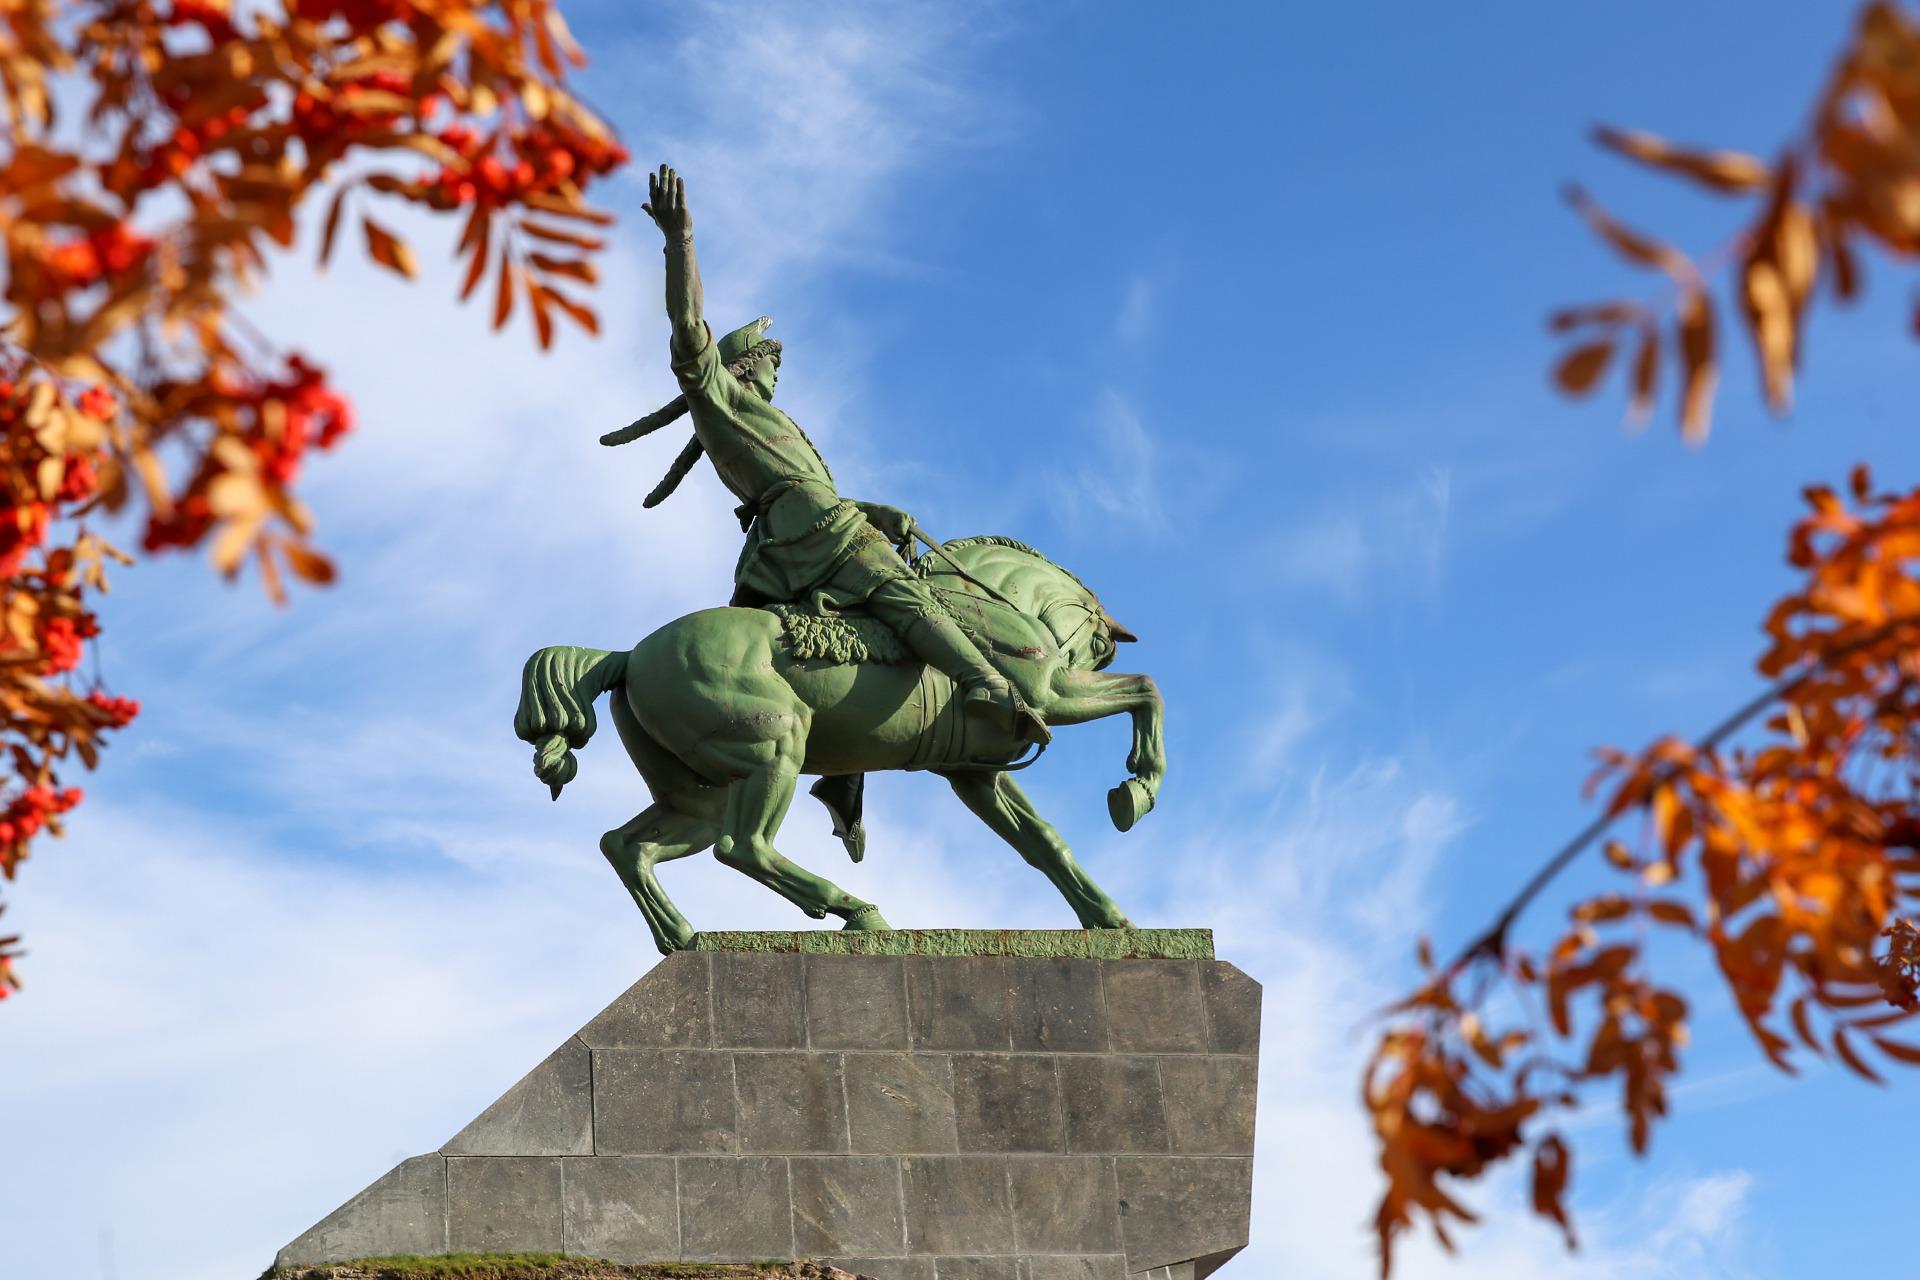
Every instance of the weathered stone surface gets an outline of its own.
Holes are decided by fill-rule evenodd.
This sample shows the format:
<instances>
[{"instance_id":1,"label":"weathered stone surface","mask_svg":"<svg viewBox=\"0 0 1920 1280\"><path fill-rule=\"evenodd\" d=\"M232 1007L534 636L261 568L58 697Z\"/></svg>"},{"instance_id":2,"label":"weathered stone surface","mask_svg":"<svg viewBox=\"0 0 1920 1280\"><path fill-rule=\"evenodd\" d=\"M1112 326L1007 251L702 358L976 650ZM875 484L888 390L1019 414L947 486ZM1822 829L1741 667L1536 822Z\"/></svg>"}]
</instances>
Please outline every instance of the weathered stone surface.
<instances>
[{"instance_id":1,"label":"weathered stone surface","mask_svg":"<svg viewBox=\"0 0 1920 1280\"><path fill-rule=\"evenodd\" d=\"M485 1156L447 1158L447 1249L452 1252L558 1252L563 1246L563 1212L560 1158L544 1156Z\"/></svg>"},{"instance_id":2,"label":"weathered stone surface","mask_svg":"<svg viewBox=\"0 0 1920 1280\"><path fill-rule=\"evenodd\" d=\"M1017 1250L1023 1254L1096 1254L1117 1252L1122 1248L1115 1172L1110 1158L1088 1157L1013 1160L1009 1166Z\"/></svg>"},{"instance_id":3,"label":"weathered stone surface","mask_svg":"<svg viewBox=\"0 0 1920 1280\"><path fill-rule=\"evenodd\" d=\"M1201 1157L1118 1157L1116 1162L1123 1240L1131 1271L1222 1255L1221 1262L1245 1246L1248 1236L1251 1195L1251 1158Z\"/></svg>"},{"instance_id":4,"label":"weathered stone surface","mask_svg":"<svg viewBox=\"0 0 1920 1280\"><path fill-rule=\"evenodd\" d=\"M919 1050L1004 1050L1011 1047L1011 961L997 957L966 957L943 959L916 957L905 961L912 1045Z\"/></svg>"},{"instance_id":5,"label":"weathered stone surface","mask_svg":"<svg viewBox=\"0 0 1920 1280\"><path fill-rule=\"evenodd\" d=\"M851 1144L853 1152L912 1154L958 1152L951 1056L947 1055L895 1053L848 1053L843 1059Z\"/></svg>"},{"instance_id":6,"label":"weathered stone surface","mask_svg":"<svg viewBox=\"0 0 1920 1280\"><path fill-rule=\"evenodd\" d=\"M577 1036L591 1049L635 1048L695 1048L710 1045L712 1028L710 956L693 952L681 952L666 958L581 1029Z\"/></svg>"},{"instance_id":7,"label":"weathered stone surface","mask_svg":"<svg viewBox=\"0 0 1920 1280\"><path fill-rule=\"evenodd\" d=\"M689 1260L727 1261L794 1257L788 1161L775 1157L687 1157L679 1158L682 1257Z\"/></svg>"},{"instance_id":8,"label":"weathered stone surface","mask_svg":"<svg viewBox=\"0 0 1920 1280\"><path fill-rule=\"evenodd\" d=\"M905 974L902 960L892 957L809 955L805 960L808 1044L815 1049L903 1049L908 1048Z\"/></svg>"},{"instance_id":9,"label":"weathered stone surface","mask_svg":"<svg viewBox=\"0 0 1920 1280\"><path fill-rule=\"evenodd\" d=\"M1012 1032L1014 1049L1059 1052L1105 1052L1108 1047L1108 1023L1099 963L1089 960L1063 959L1016 960L1013 988L1014 1022Z\"/></svg>"},{"instance_id":10,"label":"weathered stone surface","mask_svg":"<svg viewBox=\"0 0 1920 1280\"><path fill-rule=\"evenodd\" d=\"M679 1258L679 1212L674 1161L671 1157L603 1156L562 1161L564 1219L563 1251L625 1263L637 1263Z\"/></svg>"},{"instance_id":11,"label":"weathered stone surface","mask_svg":"<svg viewBox=\"0 0 1920 1280\"><path fill-rule=\"evenodd\" d=\"M1116 1052L1199 1053L1207 1051L1208 1035L1197 968L1192 964L1172 962L1116 961L1103 963L1111 1049Z\"/></svg>"},{"instance_id":12,"label":"weathered stone surface","mask_svg":"<svg viewBox=\"0 0 1920 1280\"><path fill-rule=\"evenodd\" d=\"M878 1255L903 1252L906 1246L902 1200L903 1172L899 1158L875 1157L794 1157L790 1162L794 1247L799 1256L814 1258L856 1253Z\"/></svg>"},{"instance_id":13,"label":"weathered stone surface","mask_svg":"<svg viewBox=\"0 0 1920 1280\"><path fill-rule=\"evenodd\" d=\"M1261 998L1261 985L1229 963L1207 962L1200 965L1210 1027L1210 1046L1213 1052L1225 1054L1257 1054L1259 1049Z\"/></svg>"},{"instance_id":14,"label":"weathered stone surface","mask_svg":"<svg viewBox=\"0 0 1920 1280\"><path fill-rule=\"evenodd\" d=\"M935 1280L1023 1280L1018 1259L1013 1257L947 1257L936 1260Z\"/></svg>"},{"instance_id":15,"label":"weathered stone surface","mask_svg":"<svg viewBox=\"0 0 1920 1280\"><path fill-rule=\"evenodd\" d=\"M959 1148L963 1152L1065 1152L1065 1133L1055 1061L1048 1055L956 1054L953 1059L954 1098Z\"/></svg>"},{"instance_id":16,"label":"weathered stone surface","mask_svg":"<svg viewBox=\"0 0 1920 1280\"><path fill-rule=\"evenodd\" d=\"M1198 959L1103 960L1023 954L942 956L765 950L680 954L663 963L433 1155L406 1162L281 1252L288 1265L375 1254L560 1250L627 1261L815 1258L887 1280L1203 1280L1247 1241L1260 989L1231 966Z\"/></svg>"},{"instance_id":17,"label":"weathered stone surface","mask_svg":"<svg viewBox=\"0 0 1920 1280\"><path fill-rule=\"evenodd\" d=\"M732 1048L804 1048L806 1044L804 965L779 954L719 954L712 955L714 1008L714 1046Z\"/></svg>"},{"instance_id":18,"label":"weathered stone surface","mask_svg":"<svg viewBox=\"0 0 1920 1280\"><path fill-rule=\"evenodd\" d=\"M905 1163L905 1204L910 1253L963 1256L1011 1253L1015 1247L1006 1157L991 1156L934 1156L909 1158Z\"/></svg>"},{"instance_id":19,"label":"weathered stone surface","mask_svg":"<svg viewBox=\"0 0 1920 1280\"><path fill-rule=\"evenodd\" d=\"M1232 1056L1166 1057L1160 1063L1172 1152L1184 1155L1253 1155L1257 1058Z\"/></svg>"},{"instance_id":20,"label":"weathered stone surface","mask_svg":"<svg viewBox=\"0 0 1920 1280\"><path fill-rule=\"evenodd\" d=\"M741 1052L734 1056L739 1151L751 1153L808 1153L845 1152L849 1149L845 1094L842 1077L842 1056L837 1053L784 1052Z\"/></svg>"},{"instance_id":21,"label":"weathered stone surface","mask_svg":"<svg viewBox=\"0 0 1920 1280\"><path fill-rule=\"evenodd\" d=\"M928 1257L848 1258L833 1257L825 1259L829 1264L856 1275L872 1277L876 1280L937 1280L935 1272L935 1259Z\"/></svg>"},{"instance_id":22,"label":"weathered stone surface","mask_svg":"<svg viewBox=\"0 0 1920 1280\"><path fill-rule=\"evenodd\" d=\"M1079 1153L1149 1153L1169 1151L1170 1141L1160 1074L1161 1057L1116 1054L1093 1056L1063 1056L1056 1061L1061 1083L1068 1151Z\"/></svg>"},{"instance_id":23,"label":"weathered stone surface","mask_svg":"<svg viewBox=\"0 0 1920 1280\"><path fill-rule=\"evenodd\" d=\"M1215 954L1211 929L1126 929L1016 930L932 929L881 931L818 930L751 932L722 931L697 933L693 945L696 951L951 957L978 956L1070 957L1088 959L1149 959L1212 960Z\"/></svg>"},{"instance_id":24,"label":"weathered stone surface","mask_svg":"<svg viewBox=\"0 0 1920 1280\"><path fill-rule=\"evenodd\" d=\"M724 1052L691 1050L607 1050L594 1052L594 1149L597 1154L689 1154L730 1152L736 1149L736 1119L732 1055Z\"/></svg>"},{"instance_id":25,"label":"weathered stone surface","mask_svg":"<svg viewBox=\"0 0 1920 1280\"><path fill-rule=\"evenodd\" d=\"M413 1157L400 1163L280 1251L277 1264L318 1263L367 1256L404 1253L437 1254L447 1251L446 1158L436 1154Z\"/></svg>"},{"instance_id":26,"label":"weathered stone surface","mask_svg":"<svg viewBox=\"0 0 1920 1280\"><path fill-rule=\"evenodd\" d=\"M1027 1273L1024 1280L1127 1280L1125 1256L1117 1253L1101 1256L1051 1256L1032 1257L1026 1260Z\"/></svg>"},{"instance_id":27,"label":"weathered stone surface","mask_svg":"<svg viewBox=\"0 0 1920 1280\"><path fill-rule=\"evenodd\" d=\"M464 1156L507 1155L591 1155L593 1148L590 1050L576 1035L519 1081L441 1148L442 1154Z\"/></svg>"}]
</instances>

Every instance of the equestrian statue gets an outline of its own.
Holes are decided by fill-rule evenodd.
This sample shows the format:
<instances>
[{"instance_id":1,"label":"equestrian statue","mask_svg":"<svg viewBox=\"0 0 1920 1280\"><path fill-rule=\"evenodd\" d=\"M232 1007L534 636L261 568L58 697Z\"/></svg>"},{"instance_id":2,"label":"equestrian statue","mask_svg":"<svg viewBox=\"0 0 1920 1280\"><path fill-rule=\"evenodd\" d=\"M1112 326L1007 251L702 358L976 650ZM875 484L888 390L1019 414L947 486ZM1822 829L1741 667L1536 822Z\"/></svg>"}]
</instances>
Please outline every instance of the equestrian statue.
<instances>
[{"instance_id":1,"label":"equestrian statue","mask_svg":"<svg viewBox=\"0 0 1920 1280\"><path fill-rule=\"evenodd\" d=\"M705 455L734 496L746 536L730 605L677 618L622 653L559 645L538 650L526 663L514 730L535 748L534 771L557 799L596 727L595 700L608 693L611 720L655 802L600 842L664 953L690 946L695 932L659 886L656 865L713 847L717 858L784 896L812 917L839 916L847 929L889 929L878 908L784 858L773 843L804 773L855 862L863 858L862 779L871 770L923 770L943 776L963 803L1055 884L1084 928L1127 927L1127 919L1087 875L1013 778L1050 742L1050 728L1127 713L1134 724L1127 779L1109 793L1109 815L1123 832L1151 809L1165 770L1161 697L1149 676L1106 673L1120 643L1135 639L1075 576L1023 543L995 535L936 542L899 508L843 498L808 435L772 402L782 355L764 317L715 340L705 319L684 180L664 165L650 177L646 211L664 235L671 362L683 396L600 441L624 445L687 415L695 433L644 506L661 503Z\"/></svg>"}]
</instances>

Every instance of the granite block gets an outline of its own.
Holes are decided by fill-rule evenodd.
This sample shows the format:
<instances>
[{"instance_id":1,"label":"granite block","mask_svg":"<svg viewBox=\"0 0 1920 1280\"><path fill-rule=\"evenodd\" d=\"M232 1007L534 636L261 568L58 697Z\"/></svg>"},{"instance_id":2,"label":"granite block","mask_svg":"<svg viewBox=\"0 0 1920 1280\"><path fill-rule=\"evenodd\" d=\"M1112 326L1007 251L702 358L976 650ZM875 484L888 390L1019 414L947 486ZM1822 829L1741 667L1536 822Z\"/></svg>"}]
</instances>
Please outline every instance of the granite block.
<instances>
[{"instance_id":1,"label":"granite block","mask_svg":"<svg viewBox=\"0 0 1920 1280\"><path fill-rule=\"evenodd\" d=\"M674 1162L671 1157L601 1156L562 1160L564 1252L622 1263L640 1263L680 1257L679 1219Z\"/></svg>"},{"instance_id":2,"label":"granite block","mask_svg":"<svg viewBox=\"0 0 1920 1280\"><path fill-rule=\"evenodd\" d=\"M936 1280L1021 1280L1019 1259L1012 1257L945 1257L936 1259L935 1272Z\"/></svg>"},{"instance_id":3,"label":"granite block","mask_svg":"<svg viewBox=\"0 0 1920 1280\"><path fill-rule=\"evenodd\" d=\"M953 1056L954 1099L959 1147L962 1152L1065 1152L1064 1118L1054 1057L1044 1055L958 1054Z\"/></svg>"},{"instance_id":4,"label":"granite block","mask_svg":"<svg viewBox=\"0 0 1920 1280\"><path fill-rule=\"evenodd\" d=\"M792 1190L794 1249L800 1257L813 1258L850 1253L881 1255L903 1252L906 1246L902 1196L903 1174L899 1158L873 1156L869 1157L794 1157L789 1161Z\"/></svg>"},{"instance_id":5,"label":"granite block","mask_svg":"<svg viewBox=\"0 0 1920 1280\"><path fill-rule=\"evenodd\" d=\"M814 1049L904 1049L908 1047L905 971L903 962L897 957L810 955L805 958L808 1044Z\"/></svg>"},{"instance_id":6,"label":"granite block","mask_svg":"<svg viewBox=\"0 0 1920 1280\"><path fill-rule=\"evenodd\" d=\"M561 1158L546 1156L482 1156L447 1158L447 1249L453 1253L557 1252L564 1246Z\"/></svg>"},{"instance_id":7,"label":"granite block","mask_svg":"<svg viewBox=\"0 0 1920 1280\"><path fill-rule=\"evenodd\" d=\"M819 1153L848 1151L848 1131L841 1055L834 1053L778 1052L744 1052L734 1055L739 1151L753 1153Z\"/></svg>"},{"instance_id":8,"label":"granite block","mask_svg":"<svg viewBox=\"0 0 1920 1280\"><path fill-rule=\"evenodd\" d=\"M1011 1048L1012 963L1004 957L972 957L942 958L912 957L905 961L911 1043L920 1050L1003 1050Z\"/></svg>"},{"instance_id":9,"label":"granite block","mask_svg":"<svg viewBox=\"0 0 1920 1280\"><path fill-rule=\"evenodd\" d=\"M1117 1253L1097 1256L1039 1256L1026 1259L1024 1280L1127 1280L1125 1256Z\"/></svg>"},{"instance_id":10,"label":"granite block","mask_svg":"<svg viewBox=\"0 0 1920 1280\"><path fill-rule=\"evenodd\" d=\"M904 1165L905 1206L910 1254L972 1256L1010 1253L1015 1246L1006 1158L991 1156L930 1156L909 1158Z\"/></svg>"},{"instance_id":11,"label":"granite block","mask_svg":"<svg viewBox=\"0 0 1920 1280\"><path fill-rule=\"evenodd\" d=\"M1161 1058L1139 1055L1062 1056L1056 1060L1061 1084L1068 1150L1077 1153L1162 1153L1169 1150L1170 1140L1160 1073Z\"/></svg>"},{"instance_id":12,"label":"granite block","mask_svg":"<svg viewBox=\"0 0 1920 1280\"><path fill-rule=\"evenodd\" d=\"M958 1152L951 1056L942 1054L848 1053L843 1058L851 1147L855 1153L930 1154Z\"/></svg>"},{"instance_id":13,"label":"granite block","mask_svg":"<svg viewBox=\"0 0 1920 1280\"><path fill-rule=\"evenodd\" d=\"M1116 1163L1123 1240L1130 1270L1136 1271L1206 1258L1218 1265L1247 1244L1251 1198L1251 1158L1230 1157L1118 1157Z\"/></svg>"},{"instance_id":14,"label":"granite block","mask_svg":"<svg viewBox=\"0 0 1920 1280\"><path fill-rule=\"evenodd\" d=\"M436 1153L407 1158L278 1252L275 1265L315 1264L366 1256L403 1253L440 1254L447 1250L447 1187L445 1158Z\"/></svg>"},{"instance_id":15,"label":"granite block","mask_svg":"<svg viewBox=\"0 0 1920 1280\"><path fill-rule=\"evenodd\" d=\"M1260 984L1232 965L1224 962L1203 962L1200 968L1209 1022L1211 1050L1215 1053L1257 1055L1259 1046L1262 989Z\"/></svg>"},{"instance_id":16,"label":"granite block","mask_svg":"<svg viewBox=\"0 0 1920 1280\"><path fill-rule=\"evenodd\" d=\"M1162 961L1102 961L1111 1049L1116 1052L1174 1053L1202 1053L1208 1049L1208 1033L1197 967L1194 963Z\"/></svg>"},{"instance_id":17,"label":"granite block","mask_svg":"<svg viewBox=\"0 0 1920 1280\"><path fill-rule=\"evenodd\" d=\"M590 1051L576 1035L508 1090L441 1148L442 1154L463 1156L514 1155L590 1155L593 1151L593 1128Z\"/></svg>"},{"instance_id":18,"label":"granite block","mask_svg":"<svg viewBox=\"0 0 1920 1280\"><path fill-rule=\"evenodd\" d=\"M693 1261L748 1261L793 1258L792 1204L787 1162L784 1158L748 1156L730 1157L681 1156L678 1160L682 1258Z\"/></svg>"},{"instance_id":19,"label":"granite block","mask_svg":"<svg viewBox=\"0 0 1920 1280\"><path fill-rule=\"evenodd\" d=\"M714 953L711 957L715 1047L801 1049L807 1045L806 1007L804 996L804 967L792 957L780 955Z\"/></svg>"},{"instance_id":20,"label":"granite block","mask_svg":"<svg viewBox=\"0 0 1920 1280\"><path fill-rule=\"evenodd\" d=\"M679 952L664 959L578 1032L578 1037L591 1049L638 1048L698 1048L710 1045L712 1022L710 957L702 953Z\"/></svg>"},{"instance_id":21,"label":"granite block","mask_svg":"<svg viewBox=\"0 0 1920 1280\"><path fill-rule=\"evenodd\" d=\"M599 1154L666 1154L730 1152L737 1149L733 1056L727 1052L694 1050L595 1050L594 1055L594 1150Z\"/></svg>"},{"instance_id":22,"label":"granite block","mask_svg":"<svg viewBox=\"0 0 1920 1280\"><path fill-rule=\"evenodd\" d=\"M1171 1150L1180 1155L1253 1155L1257 1059L1252 1057L1211 1055L1191 1057L1165 1057L1159 1062L1164 1089Z\"/></svg>"},{"instance_id":23,"label":"granite block","mask_svg":"<svg viewBox=\"0 0 1920 1280\"><path fill-rule=\"evenodd\" d=\"M1017 1246L1021 1255L1117 1253L1122 1247L1114 1170L1109 1158L1087 1156L1013 1160L1009 1167Z\"/></svg>"},{"instance_id":24,"label":"granite block","mask_svg":"<svg viewBox=\"0 0 1920 1280\"><path fill-rule=\"evenodd\" d=\"M1108 1023L1099 962L1090 960L1068 959L1019 959L1014 963L1012 1046L1015 1050L1098 1053L1108 1050Z\"/></svg>"},{"instance_id":25,"label":"granite block","mask_svg":"<svg viewBox=\"0 0 1920 1280\"><path fill-rule=\"evenodd\" d=\"M858 1276L872 1277L876 1280L936 1280L934 1258L924 1257L846 1258L834 1257L822 1261Z\"/></svg>"}]
</instances>

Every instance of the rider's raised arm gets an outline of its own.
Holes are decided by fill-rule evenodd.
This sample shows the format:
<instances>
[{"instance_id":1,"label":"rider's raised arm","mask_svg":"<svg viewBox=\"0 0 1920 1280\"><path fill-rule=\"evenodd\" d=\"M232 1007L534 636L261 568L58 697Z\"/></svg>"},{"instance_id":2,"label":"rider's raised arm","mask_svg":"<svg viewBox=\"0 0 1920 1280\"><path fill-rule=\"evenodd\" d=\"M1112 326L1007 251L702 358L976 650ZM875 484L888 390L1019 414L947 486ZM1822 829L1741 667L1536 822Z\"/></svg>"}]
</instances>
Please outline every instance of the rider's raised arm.
<instances>
[{"instance_id":1,"label":"rider's raised arm","mask_svg":"<svg viewBox=\"0 0 1920 1280\"><path fill-rule=\"evenodd\" d=\"M648 175L649 199L643 207L662 232L665 242L666 307L672 328L672 345L675 358L686 358L699 352L710 339L704 319L703 293L693 247L691 218L687 205L684 182L669 166L661 165L657 173Z\"/></svg>"}]
</instances>

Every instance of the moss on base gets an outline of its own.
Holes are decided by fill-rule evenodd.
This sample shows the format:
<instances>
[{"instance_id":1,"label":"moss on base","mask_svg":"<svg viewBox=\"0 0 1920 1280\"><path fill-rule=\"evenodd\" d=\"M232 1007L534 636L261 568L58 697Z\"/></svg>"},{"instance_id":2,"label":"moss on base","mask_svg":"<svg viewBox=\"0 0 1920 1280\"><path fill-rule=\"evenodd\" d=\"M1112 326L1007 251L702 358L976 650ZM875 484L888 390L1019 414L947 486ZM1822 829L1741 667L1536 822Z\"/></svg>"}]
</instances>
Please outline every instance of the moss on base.
<instances>
[{"instance_id":1,"label":"moss on base","mask_svg":"<svg viewBox=\"0 0 1920 1280\"><path fill-rule=\"evenodd\" d=\"M356 1259L333 1263L270 1268L260 1280L864 1280L844 1271L814 1263L771 1262L732 1264L670 1262L643 1264L624 1264L560 1254L454 1254L437 1256L404 1255Z\"/></svg>"},{"instance_id":2,"label":"moss on base","mask_svg":"<svg viewBox=\"0 0 1920 1280\"><path fill-rule=\"evenodd\" d=\"M926 930L818 930L757 932L739 931L700 932L693 937L692 950L705 951L873 955L1061 957L1093 959L1214 959L1213 937L1210 929L973 930L969 929L934 929Z\"/></svg>"}]
</instances>

